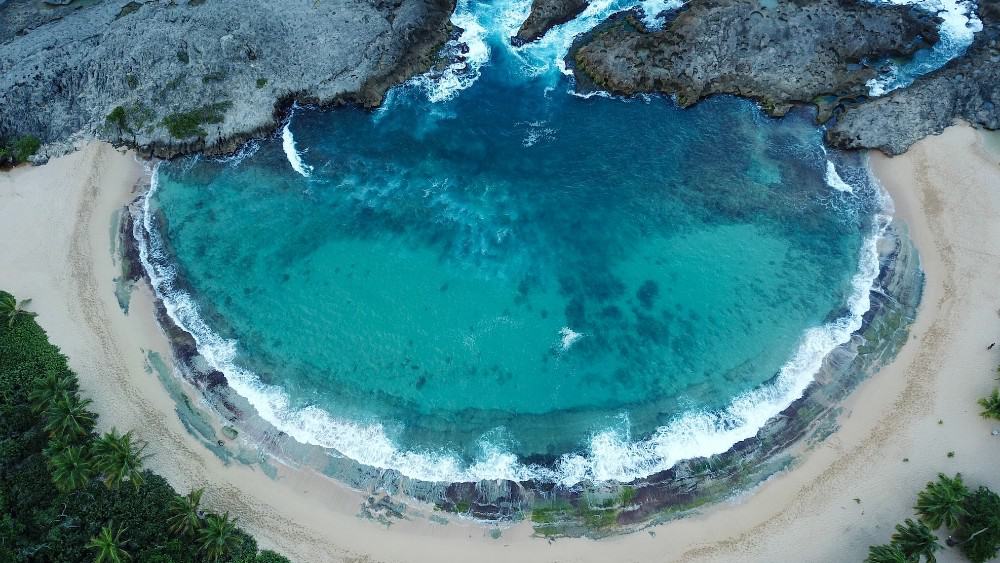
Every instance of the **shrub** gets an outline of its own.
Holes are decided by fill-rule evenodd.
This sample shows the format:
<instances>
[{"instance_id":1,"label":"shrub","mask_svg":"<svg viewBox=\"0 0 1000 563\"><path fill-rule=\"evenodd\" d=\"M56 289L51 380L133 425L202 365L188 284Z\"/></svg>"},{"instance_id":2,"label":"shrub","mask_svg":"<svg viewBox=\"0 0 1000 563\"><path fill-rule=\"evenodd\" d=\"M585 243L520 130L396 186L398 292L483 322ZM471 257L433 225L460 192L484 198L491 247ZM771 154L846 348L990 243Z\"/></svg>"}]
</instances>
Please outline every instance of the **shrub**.
<instances>
[{"instance_id":1,"label":"shrub","mask_svg":"<svg viewBox=\"0 0 1000 563\"><path fill-rule=\"evenodd\" d=\"M41 141L36 137L29 135L24 135L15 140L12 146L12 152L15 158L19 162L23 162L36 153L41 146Z\"/></svg>"},{"instance_id":2,"label":"shrub","mask_svg":"<svg viewBox=\"0 0 1000 563\"><path fill-rule=\"evenodd\" d=\"M32 135L23 135L6 141L0 140L0 165L9 164L18 164L26 161L40 149L41 145L40 139Z\"/></svg>"},{"instance_id":3,"label":"shrub","mask_svg":"<svg viewBox=\"0 0 1000 563\"><path fill-rule=\"evenodd\" d=\"M136 103L126 107L122 106L117 106L106 116L105 123L107 127L114 127L118 136L121 137L127 133L133 136L133 142L135 139L135 134L140 130L148 123L152 122L155 118L155 114L152 110L140 103Z\"/></svg>"},{"instance_id":4,"label":"shrub","mask_svg":"<svg viewBox=\"0 0 1000 563\"><path fill-rule=\"evenodd\" d=\"M994 389L991 395L978 400L978 404L982 407L981 415L983 418L1000 420L1000 389Z\"/></svg>"},{"instance_id":5,"label":"shrub","mask_svg":"<svg viewBox=\"0 0 1000 563\"><path fill-rule=\"evenodd\" d=\"M962 519L960 527L956 535L959 539L962 552L972 563L981 563L993 559L1000 550L1000 495L987 488L982 486L966 498L963 507L966 514Z\"/></svg>"},{"instance_id":6,"label":"shrub","mask_svg":"<svg viewBox=\"0 0 1000 563\"><path fill-rule=\"evenodd\" d=\"M224 112L233 105L229 102L220 102L194 109L190 111L173 113L163 118L162 123L174 138L183 139L194 137L205 137L207 133L202 126L206 124L215 124L222 123L224 119Z\"/></svg>"}]
</instances>

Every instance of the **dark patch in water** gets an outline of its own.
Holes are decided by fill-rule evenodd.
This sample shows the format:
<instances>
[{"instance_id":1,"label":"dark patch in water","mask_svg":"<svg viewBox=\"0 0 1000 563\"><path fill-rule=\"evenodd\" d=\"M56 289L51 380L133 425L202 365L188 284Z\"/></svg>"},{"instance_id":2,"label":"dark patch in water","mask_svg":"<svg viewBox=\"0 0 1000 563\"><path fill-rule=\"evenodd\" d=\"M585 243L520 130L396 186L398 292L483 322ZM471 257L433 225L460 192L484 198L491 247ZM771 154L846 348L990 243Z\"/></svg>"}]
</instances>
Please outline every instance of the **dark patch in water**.
<instances>
[{"instance_id":1,"label":"dark patch in water","mask_svg":"<svg viewBox=\"0 0 1000 563\"><path fill-rule=\"evenodd\" d=\"M654 280L646 280L637 291L636 296L637 298L644 308L649 309L653 306L654 302L659 295L659 286Z\"/></svg>"},{"instance_id":2,"label":"dark patch in water","mask_svg":"<svg viewBox=\"0 0 1000 563\"><path fill-rule=\"evenodd\" d=\"M623 318L623 314L620 308L614 305L610 305L601 310L601 316L608 320L619 320Z\"/></svg>"}]
</instances>

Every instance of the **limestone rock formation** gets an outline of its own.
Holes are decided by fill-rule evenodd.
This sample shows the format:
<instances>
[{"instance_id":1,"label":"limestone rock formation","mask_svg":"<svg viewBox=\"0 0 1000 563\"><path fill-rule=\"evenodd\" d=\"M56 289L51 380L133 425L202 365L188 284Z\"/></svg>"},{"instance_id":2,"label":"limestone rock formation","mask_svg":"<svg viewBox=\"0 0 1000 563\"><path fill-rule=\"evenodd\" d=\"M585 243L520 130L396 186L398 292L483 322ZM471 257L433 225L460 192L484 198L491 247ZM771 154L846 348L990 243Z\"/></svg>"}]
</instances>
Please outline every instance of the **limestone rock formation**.
<instances>
[{"instance_id":1,"label":"limestone rock formation","mask_svg":"<svg viewBox=\"0 0 1000 563\"><path fill-rule=\"evenodd\" d=\"M973 43L967 51L940 69L919 78L912 85L864 103L847 107L826 132L829 144L843 148L876 148L890 155L904 153L913 143L927 135L940 133L957 119L963 119L974 125L990 129L1000 129L1000 0L983 0L978 7L984 30L976 34Z\"/></svg>"},{"instance_id":2,"label":"limestone rock formation","mask_svg":"<svg viewBox=\"0 0 1000 563\"><path fill-rule=\"evenodd\" d=\"M586 9L590 0L533 0L528 18L523 22L515 36L510 39L514 45L521 45L538 39L554 26L570 21Z\"/></svg>"},{"instance_id":3,"label":"limestone rock formation","mask_svg":"<svg viewBox=\"0 0 1000 563\"><path fill-rule=\"evenodd\" d=\"M326 104L348 101L370 106L378 104L389 87L428 67L448 36L454 0L283 0L234 0L219 2L201 0L91 1L51 7L34 0L4 0L0 2L0 137L31 134L50 144L77 133L130 143L146 153L167 157L194 151L228 152L252 136L272 130L282 106L295 100Z\"/></svg>"},{"instance_id":4,"label":"limestone rock formation","mask_svg":"<svg viewBox=\"0 0 1000 563\"><path fill-rule=\"evenodd\" d=\"M711 94L732 94L757 99L771 115L784 115L795 103L810 103L822 96L853 97L866 94L865 83L878 73L865 62L906 55L937 41L936 21L932 15L906 6L880 5L859 0L800 0L776 2L769 0L694 0L660 31L648 31L634 14L615 17L578 44L570 54L578 72L585 73L597 86L615 93L661 92L675 94L679 104L686 107Z\"/></svg>"}]
</instances>

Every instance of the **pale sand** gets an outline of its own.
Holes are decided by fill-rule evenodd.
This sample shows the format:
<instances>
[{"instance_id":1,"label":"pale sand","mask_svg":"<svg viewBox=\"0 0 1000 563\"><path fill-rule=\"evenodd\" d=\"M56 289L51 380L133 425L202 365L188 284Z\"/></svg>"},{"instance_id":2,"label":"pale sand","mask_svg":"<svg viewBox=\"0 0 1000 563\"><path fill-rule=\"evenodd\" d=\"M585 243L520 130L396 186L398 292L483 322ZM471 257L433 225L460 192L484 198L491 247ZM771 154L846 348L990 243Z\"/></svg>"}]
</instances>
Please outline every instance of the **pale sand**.
<instances>
[{"instance_id":1,"label":"pale sand","mask_svg":"<svg viewBox=\"0 0 1000 563\"><path fill-rule=\"evenodd\" d=\"M962 126L921 142L900 158L873 157L873 165L897 204L897 217L905 219L920 250L927 278L924 300L910 340L894 363L863 384L846 404L841 429L803 456L800 463L741 499L653 529L655 536L643 533L597 541L583 539L548 541L532 537L527 523L505 528L500 539L491 539L488 528L451 517L444 527L421 519L396 523L390 528L356 517L361 495L312 472L282 469L276 481L245 465L225 465L184 429L163 386L145 368L145 349L168 355L167 342L156 325L149 287L136 288L127 317L117 306L113 281L118 269L110 254L110 222L144 172L131 156L97 143L43 166L0 173L0 238L5 245L0 287L32 299L39 321L66 354L101 416L101 428L134 428L155 455L148 463L181 490L206 485L208 507L238 513L241 524L265 546L276 548L297 561L861 561L869 544L887 542L893 524L909 516L916 490L939 471L962 471L970 482L1000 488L1000 438L990 436L991 424L979 418L975 400L991 390L1000 347L987 354L985 346L1000 337L1000 253L990 246L1000 240L1000 150L986 148L982 134ZM946 551L942 561L958 560Z\"/></svg>"}]
</instances>

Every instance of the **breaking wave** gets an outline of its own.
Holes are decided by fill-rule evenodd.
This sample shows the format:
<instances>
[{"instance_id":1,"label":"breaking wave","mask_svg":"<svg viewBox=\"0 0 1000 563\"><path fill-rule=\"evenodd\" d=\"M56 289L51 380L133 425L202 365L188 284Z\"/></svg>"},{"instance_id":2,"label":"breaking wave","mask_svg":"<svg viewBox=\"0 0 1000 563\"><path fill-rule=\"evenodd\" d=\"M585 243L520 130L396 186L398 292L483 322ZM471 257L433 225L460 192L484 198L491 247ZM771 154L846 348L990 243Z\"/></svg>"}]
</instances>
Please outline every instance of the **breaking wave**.
<instances>
[{"instance_id":1,"label":"breaking wave","mask_svg":"<svg viewBox=\"0 0 1000 563\"><path fill-rule=\"evenodd\" d=\"M795 352L773 380L736 397L725 410L688 412L654 431L648 438L633 441L626 431L608 430L592 435L584 452L563 454L552 467L521 463L516 455L484 438L478 444L479 454L472 463L465 463L458 454L444 450L405 451L395 444L381 424L365 424L343 420L315 406L295 408L283 388L262 382L255 373L237 365L237 341L222 337L207 325L191 295L178 287L177 270L169 263L160 234L155 228L151 204L159 185L159 165L153 169L150 188L143 198L141 220L133 225L140 258L154 289L172 320L195 338L199 352L211 366L225 374L230 387L249 401L263 419L300 442L322 446L361 464L382 469L392 469L408 477L431 482L463 482L502 479L521 481L530 479L572 486L584 481L631 481L669 468L682 459L723 453L736 443L752 436L769 420L802 395L831 351L849 342L871 305L871 291L880 269L877 243L892 220L888 212L876 216L875 224L862 245L857 272L853 278L843 317L805 331ZM561 335L564 348L581 336L567 328ZM882 206L887 209L891 203L884 199Z\"/></svg>"},{"instance_id":2,"label":"breaking wave","mask_svg":"<svg viewBox=\"0 0 1000 563\"><path fill-rule=\"evenodd\" d=\"M293 170L304 177L310 177L312 173L313 167L304 163L300 153L297 149L293 134L290 129L290 118L285 124L282 131L282 147L287 159Z\"/></svg>"},{"instance_id":3,"label":"breaking wave","mask_svg":"<svg viewBox=\"0 0 1000 563\"><path fill-rule=\"evenodd\" d=\"M456 27L462 30L459 36L448 41L442 49L442 56L450 62L442 68L434 68L427 72L412 79L410 83L423 90L431 102L441 102L449 100L474 83L480 77L480 69L490 59L490 48L487 42L487 31L477 14L472 9L471 0L459 0L450 21Z\"/></svg>"},{"instance_id":4,"label":"breaking wave","mask_svg":"<svg viewBox=\"0 0 1000 563\"><path fill-rule=\"evenodd\" d=\"M917 52L910 61L902 64L891 63L888 71L871 80L867 84L870 96L881 96L894 90L908 86L918 77L938 69L954 58L963 54L972 42L975 34L982 30L982 23L976 14L975 3L971 0L881 0L885 3L920 6L943 19L939 29L939 41L929 49Z\"/></svg>"},{"instance_id":5,"label":"breaking wave","mask_svg":"<svg viewBox=\"0 0 1000 563\"><path fill-rule=\"evenodd\" d=\"M826 160L827 166L825 176L825 180L828 185L834 189L842 192L853 193L853 187L842 179L837 171L836 167L832 161Z\"/></svg>"}]
</instances>

